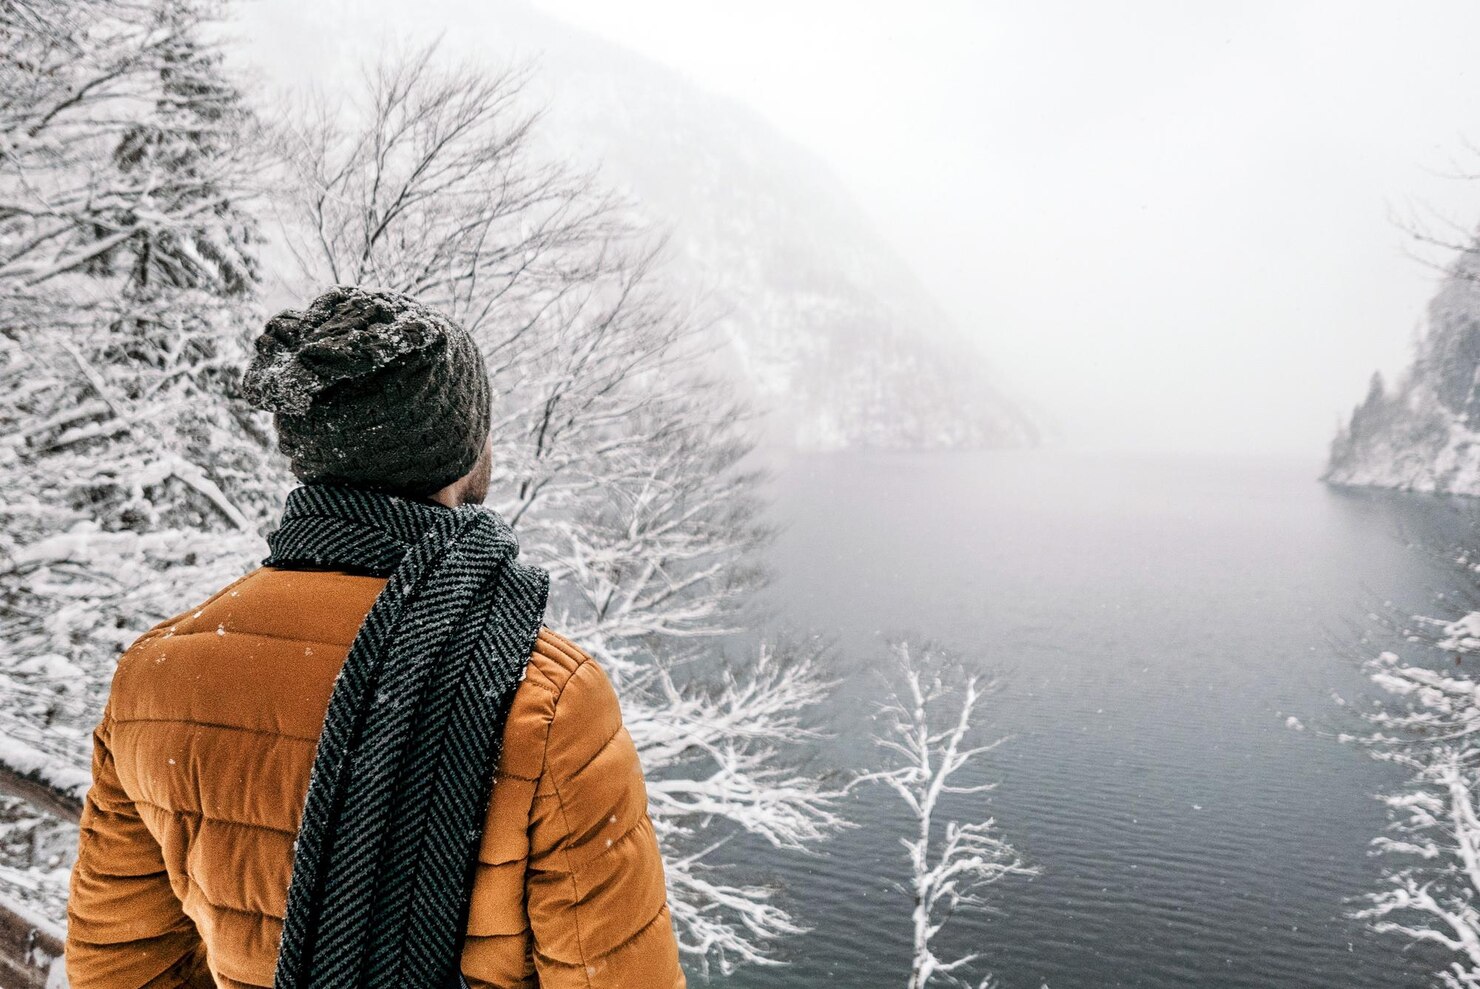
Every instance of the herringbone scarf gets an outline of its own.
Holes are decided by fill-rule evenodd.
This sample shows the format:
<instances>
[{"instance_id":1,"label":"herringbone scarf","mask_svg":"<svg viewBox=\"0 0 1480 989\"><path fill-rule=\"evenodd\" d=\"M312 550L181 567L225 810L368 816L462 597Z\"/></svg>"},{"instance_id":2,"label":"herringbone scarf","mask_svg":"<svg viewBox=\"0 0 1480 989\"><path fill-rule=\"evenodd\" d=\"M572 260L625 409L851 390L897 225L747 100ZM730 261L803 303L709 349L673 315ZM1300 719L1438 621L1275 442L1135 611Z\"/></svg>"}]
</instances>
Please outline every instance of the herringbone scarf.
<instances>
[{"instance_id":1,"label":"herringbone scarf","mask_svg":"<svg viewBox=\"0 0 1480 989\"><path fill-rule=\"evenodd\" d=\"M275 989L439 989L454 977L482 827L509 707L541 625L549 585L545 571L517 563L518 543L508 525L493 511L468 505L455 509L335 485L309 484L290 492L280 527L269 536L268 566L344 569L388 577L349 650L329 701L297 840L275 981Z\"/></svg>"}]
</instances>

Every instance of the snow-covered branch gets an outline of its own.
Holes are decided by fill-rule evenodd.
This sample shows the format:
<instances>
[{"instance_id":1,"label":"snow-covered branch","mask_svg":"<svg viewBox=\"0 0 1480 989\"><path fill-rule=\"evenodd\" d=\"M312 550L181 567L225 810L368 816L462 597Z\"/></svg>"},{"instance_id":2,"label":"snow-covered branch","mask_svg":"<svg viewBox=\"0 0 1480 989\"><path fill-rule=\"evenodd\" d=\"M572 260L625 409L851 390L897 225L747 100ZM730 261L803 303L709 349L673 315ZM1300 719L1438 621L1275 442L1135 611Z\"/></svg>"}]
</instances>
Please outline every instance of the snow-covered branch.
<instances>
[{"instance_id":1,"label":"snow-covered branch","mask_svg":"<svg viewBox=\"0 0 1480 989\"><path fill-rule=\"evenodd\" d=\"M1381 701L1361 714L1369 727L1364 734L1342 736L1365 747L1374 757L1406 767L1411 773L1405 788L1382 798L1390 813L1389 832L1373 840L1373 848L1387 863L1382 888L1368 896L1368 906L1357 913L1377 931L1440 947L1453 956L1436 976L1449 989L1478 989L1480 983L1480 835L1480 681L1463 671L1464 659L1480 657L1480 613L1469 612L1451 620L1414 615L1387 625L1400 630L1405 648L1423 650L1427 663L1386 650L1365 663L1368 679L1384 693ZM1473 578L1474 570L1464 565L1462 571Z\"/></svg>"},{"instance_id":2,"label":"snow-covered branch","mask_svg":"<svg viewBox=\"0 0 1480 989\"><path fill-rule=\"evenodd\" d=\"M910 810L917 825L914 834L900 838L912 865L908 888L913 900L912 925L913 953L909 989L924 989L934 983L971 986L964 973L981 958L977 952L945 960L936 954L934 940L959 907L984 907L987 888L1010 876L1032 876L1038 873L1000 836L991 817L973 824L950 820L941 823L943 797L982 794L995 786L984 782L961 784L957 775L1003 741L971 745L979 704L995 685L969 673L935 650L901 641L891 646L897 669L890 683L891 699L880 708L881 731L874 740L889 757L887 767L858 776L857 783L880 783L890 788ZM976 984L983 988L991 983L989 974Z\"/></svg>"}]
</instances>

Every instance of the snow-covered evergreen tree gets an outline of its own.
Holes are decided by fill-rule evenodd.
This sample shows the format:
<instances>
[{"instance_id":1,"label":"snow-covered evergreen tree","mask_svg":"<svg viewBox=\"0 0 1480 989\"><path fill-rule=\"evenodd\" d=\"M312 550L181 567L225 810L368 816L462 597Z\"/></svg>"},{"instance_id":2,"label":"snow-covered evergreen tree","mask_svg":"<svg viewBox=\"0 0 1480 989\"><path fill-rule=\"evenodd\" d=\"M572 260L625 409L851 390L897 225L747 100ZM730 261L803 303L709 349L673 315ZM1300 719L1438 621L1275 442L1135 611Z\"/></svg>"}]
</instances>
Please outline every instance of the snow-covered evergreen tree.
<instances>
[{"instance_id":1,"label":"snow-covered evergreen tree","mask_svg":"<svg viewBox=\"0 0 1480 989\"><path fill-rule=\"evenodd\" d=\"M1459 247L1415 337L1413 363L1388 385L1374 374L1364 401L1355 408L1348 422L1338 427L1323 480L1339 486L1366 486L1469 495L1480 494L1480 251L1474 243Z\"/></svg>"}]
</instances>

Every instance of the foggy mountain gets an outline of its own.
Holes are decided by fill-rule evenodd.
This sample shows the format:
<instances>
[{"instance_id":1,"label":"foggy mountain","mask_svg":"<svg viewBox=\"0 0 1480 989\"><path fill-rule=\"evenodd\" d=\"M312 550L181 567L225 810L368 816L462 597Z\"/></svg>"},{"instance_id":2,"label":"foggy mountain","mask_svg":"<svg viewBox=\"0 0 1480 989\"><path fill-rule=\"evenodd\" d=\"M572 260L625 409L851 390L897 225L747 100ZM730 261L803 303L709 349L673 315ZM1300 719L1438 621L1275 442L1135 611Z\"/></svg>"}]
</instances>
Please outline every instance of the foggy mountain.
<instances>
[{"instance_id":1,"label":"foggy mountain","mask_svg":"<svg viewBox=\"0 0 1480 989\"><path fill-rule=\"evenodd\" d=\"M1385 386L1379 374L1373 376L1366 399L1354 411L1349 423L1340 428L1331 448L1330 461L1323 480L1339 485L1382 487L1425 492L1480 495L1480 256L1474 246L1462 253L1430 303L1423 332L1416 341L1414 361L1393 389Z\"/></svg>"},{"instance_id":2,"label":"foggy mountain","mask_svg":"<svg viewBox=\"0 0 1480 989\"><path fill-rule=\"evenodd\" d=\"M515 3L491 4L487 18L502 29L502 54L535 64L531 93L548 111L541 130L562 154L601 169L600 180L631 196L648 222L672 233L667 260L681 290L696 294L725 336L721 361L762 411L768 441L801 449L1021 447L1037 443L1041 428L993 383L985 355L958 330L903 262L874 230L821 160L778 134L753 112L731 101L709 95L672 70ZM922 163L921 182L930 182L928 163Z\"/></svg>"}]
</instances>

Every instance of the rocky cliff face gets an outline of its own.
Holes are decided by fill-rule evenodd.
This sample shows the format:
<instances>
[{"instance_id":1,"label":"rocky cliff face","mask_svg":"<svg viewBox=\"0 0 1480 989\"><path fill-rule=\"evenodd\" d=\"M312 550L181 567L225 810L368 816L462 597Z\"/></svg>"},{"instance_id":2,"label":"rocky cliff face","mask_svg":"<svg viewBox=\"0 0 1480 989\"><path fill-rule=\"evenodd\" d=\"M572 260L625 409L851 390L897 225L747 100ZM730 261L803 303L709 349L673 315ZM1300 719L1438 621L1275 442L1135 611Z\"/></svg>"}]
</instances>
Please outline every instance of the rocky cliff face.
<instances>
[{"instance_id":1,"label":"rocky cliff face","mask_svg":"<svg viewBox=\"0 0 1480 989\"><path fill-rule=\"evenodd\" d=\"M986 356L951 321L865 218L827 167L741 106L703 92L675 72L512 3L497 4L508 50L517 56L537 55L532 87L547 108L543 129L564 155L599 166L601 179L624 190L655 228L672 232L668 269L718 317L726 367L757 403L771 441L801 449L1011 447L1036 444L1040 429L993 381Z\"/></svg>"},{"instance_id":2,"label":"rocky cliff face","mask_svg":"<svg viewBox=\"0 0 1480 989\"><path fill-rule=\"evenodd\" d=\"M1367 396L1333 441L1329 464L1323 480L1336 485L1381 487L1426 492L1480 496L1480 243L1461 255L1429 306L1424 331L1416 345L1414 362L1394 388L1387 388L1378 374L1373 376Z\"/></svg>"}]
</instances>

